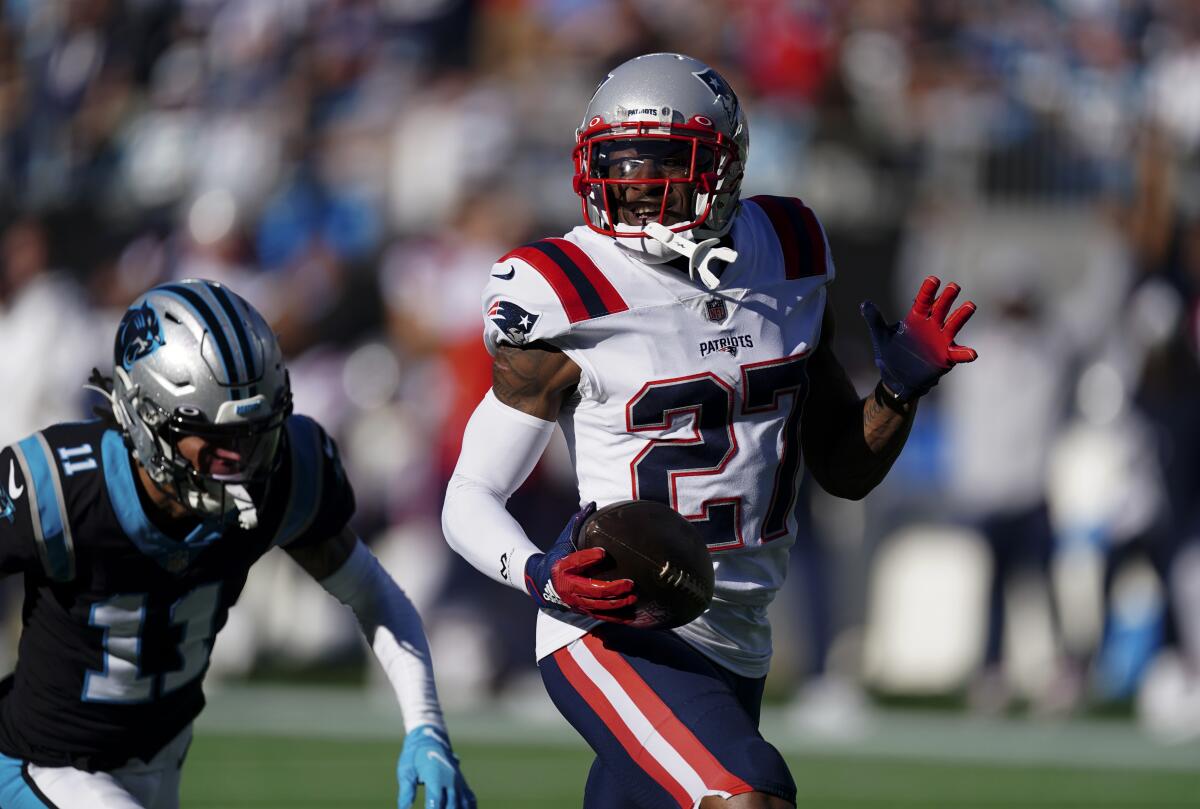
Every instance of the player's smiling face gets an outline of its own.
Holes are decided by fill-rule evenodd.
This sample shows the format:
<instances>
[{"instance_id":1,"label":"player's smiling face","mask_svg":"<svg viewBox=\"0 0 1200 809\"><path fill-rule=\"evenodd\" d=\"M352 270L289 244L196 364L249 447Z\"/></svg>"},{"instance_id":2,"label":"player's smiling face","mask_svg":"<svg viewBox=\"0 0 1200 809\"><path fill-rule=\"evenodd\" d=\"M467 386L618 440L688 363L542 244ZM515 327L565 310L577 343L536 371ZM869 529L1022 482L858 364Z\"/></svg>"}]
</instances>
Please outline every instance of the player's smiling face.
<instances>
[{"instance_id":1,"label":"player's smiling face","mask_svg":"<svg viewBox=\"0 0 1200 809\"><path fill-rule=\"evenodd\" d=\"M632 182L611 185L614 216L619 223L641 229L651 222L659 222L668 226L689 220L695 183L686 181L692 174L692 141L683 139L646 139L614 141L600 159L600 168L608 179L628 181L646 180L646 183ZM711 162L710 151L701 148L696 173L709 169L704 163Z\"/></svg>"}]
</instances>

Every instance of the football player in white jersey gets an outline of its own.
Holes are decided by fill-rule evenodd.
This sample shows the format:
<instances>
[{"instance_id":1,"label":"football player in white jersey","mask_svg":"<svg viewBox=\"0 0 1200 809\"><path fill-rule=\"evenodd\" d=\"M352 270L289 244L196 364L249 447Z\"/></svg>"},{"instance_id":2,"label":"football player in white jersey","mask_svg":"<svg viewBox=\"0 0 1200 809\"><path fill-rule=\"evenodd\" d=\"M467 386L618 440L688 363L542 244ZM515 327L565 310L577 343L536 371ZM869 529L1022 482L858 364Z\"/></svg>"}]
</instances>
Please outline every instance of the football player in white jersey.
<instances>
[{"instance_id":1,"label":"football player in white jersey","mask_svg":"<svg viewBox=\"0 0 1200 809\"><path fill-rule=\"evenodd\" d=\"M576 135L574 188L581 198L584 224L564 236L521 246L495 263L484 294L485 341L494 358L494 385L471 418L445 502L443 526L450 545L488 576L528 593L540 607L536 652L544 682L555 704L597 752L585 792L586 809L628 807L791 808L797 791L783 759L757 732L760 699L772 649L766 609L784 579L802 457L820 485L837 496L860 499L882 480L904 444L918 400L955 364L976 358L953 338L975 309L969 302L950 313L958 288L928 277L904 321L889 325L869 302L863 306L882 379L871 395L860 399L832 351L827 289L835 274L824 232L814 214L797 199L738 195L749 142L745 116L732 89L713 68L683 55L651 53L618 66L597 88ZM711 608L696 621L670 632L625 626L635 596L631 581L594 581L587 572L604 551L574 547L579 526L594 507L629 499L653 499L668 504L701 528L710 548L717 582ZM584 506L546 553L538 549L504 507L540 457L557 422L567 437Z\"/></svg>"}]
</instances>

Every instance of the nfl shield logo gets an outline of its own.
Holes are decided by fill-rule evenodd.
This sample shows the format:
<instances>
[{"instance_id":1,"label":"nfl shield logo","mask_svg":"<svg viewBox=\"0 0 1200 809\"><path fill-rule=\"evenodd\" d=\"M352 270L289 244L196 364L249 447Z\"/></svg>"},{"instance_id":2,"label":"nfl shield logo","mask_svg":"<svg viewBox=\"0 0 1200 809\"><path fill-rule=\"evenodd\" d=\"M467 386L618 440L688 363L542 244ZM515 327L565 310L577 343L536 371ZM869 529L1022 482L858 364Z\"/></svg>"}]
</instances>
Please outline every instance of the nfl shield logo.
<instances>
[{"instance_id":1,"label":"nfl shield logo","mask_svg":"<svg viewBox=\"0 0 1200 809\"><path fill-rule=\"evenodd\" d=\"M718 322L722 321L726 318L727 314L726 306L724 300L717 298L711 298L706 301L706 316L709 321L714 322Z\"/></svg>"}]
</instances>

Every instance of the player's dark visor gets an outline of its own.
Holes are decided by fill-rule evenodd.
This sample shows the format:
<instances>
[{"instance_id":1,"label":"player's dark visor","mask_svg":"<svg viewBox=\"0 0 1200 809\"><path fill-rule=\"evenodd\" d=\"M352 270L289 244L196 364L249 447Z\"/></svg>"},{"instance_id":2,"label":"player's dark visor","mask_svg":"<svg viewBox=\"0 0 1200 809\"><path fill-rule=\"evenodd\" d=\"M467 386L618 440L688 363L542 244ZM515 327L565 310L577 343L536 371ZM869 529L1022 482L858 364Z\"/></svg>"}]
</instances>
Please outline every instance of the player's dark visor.
<instances>
[{"instance_id":1,"label":"player's dark visor","mask_svg":"<svg viewBox=\"0 0 1200 809\"><path fill-rule=\"evenodd\" d=\"M245 483L258 481L270 476L278 466L284 424L291 412L290 401L287 407L266 418L228 424L215 424L194 418L177 410L162 428L166 440L177 448L182 440L193 436L203 441L193 473L202 477L226 483Z\"/></svg>"}]
</instances>

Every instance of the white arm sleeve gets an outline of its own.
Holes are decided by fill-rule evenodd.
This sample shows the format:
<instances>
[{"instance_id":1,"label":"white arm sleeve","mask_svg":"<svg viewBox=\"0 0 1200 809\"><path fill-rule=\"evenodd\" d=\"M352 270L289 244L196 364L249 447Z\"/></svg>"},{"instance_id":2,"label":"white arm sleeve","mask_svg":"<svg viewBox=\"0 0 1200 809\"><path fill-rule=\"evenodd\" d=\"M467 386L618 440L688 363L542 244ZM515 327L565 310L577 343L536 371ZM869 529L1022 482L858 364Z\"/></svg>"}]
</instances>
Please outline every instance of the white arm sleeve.
<instances>
[{"instance_id":1,"label":"white arm sleeve","mask_svg":"<svg viewBox=\"0 0 1200 809\"><path fill-rule=\"evenodd\" d=\"M540 552L505 508L507 500L529 475L548 444L555 425L503 404L489 391L474 412L464 432L461 453L447 490L442 515L442 527L449 545L475 567L493 579L524 591L524 568L529 556Z\"/></svg>"},{"instance_id":2,"label":"white arm sleeve","mask_svg":"<svg viewBox=\"0 0 1200 809\"><path fill-rule=\"evenodd\" d=\"M407 732L426 724L444 731L445 726L436 691L430 653L420 618L412 603L365 545L359 540L345 563L335 572L319 582L324 589L353 610L400 703Z\"/></svg>"}]
</instances>

